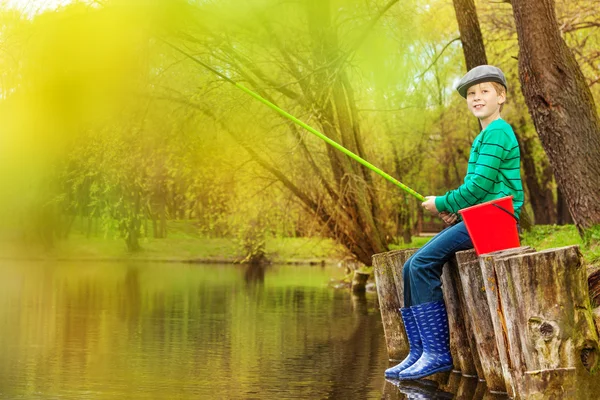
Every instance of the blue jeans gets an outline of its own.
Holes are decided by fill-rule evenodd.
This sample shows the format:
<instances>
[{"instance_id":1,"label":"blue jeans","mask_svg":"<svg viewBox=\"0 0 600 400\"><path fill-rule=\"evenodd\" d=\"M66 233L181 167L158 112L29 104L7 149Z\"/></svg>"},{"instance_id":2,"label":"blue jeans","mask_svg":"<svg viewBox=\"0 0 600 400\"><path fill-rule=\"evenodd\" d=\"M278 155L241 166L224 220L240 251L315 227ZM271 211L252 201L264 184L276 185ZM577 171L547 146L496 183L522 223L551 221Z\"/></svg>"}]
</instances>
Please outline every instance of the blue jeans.
<instances>
[{"instance_id":1,"label":"blue jeans","mask_svg":"<svg viewBox=\"0 0 600 400\"><path fill-rule=\"evenodd\" d=\"M408 307L431 302L443 300L441 277L443 266L456 252L473 248L472 242L468 234L465 224L461 221L457 224L446 228L429 241L407 260L403 268L404 296L404 307Z\"/></svg>"}]
</instances>

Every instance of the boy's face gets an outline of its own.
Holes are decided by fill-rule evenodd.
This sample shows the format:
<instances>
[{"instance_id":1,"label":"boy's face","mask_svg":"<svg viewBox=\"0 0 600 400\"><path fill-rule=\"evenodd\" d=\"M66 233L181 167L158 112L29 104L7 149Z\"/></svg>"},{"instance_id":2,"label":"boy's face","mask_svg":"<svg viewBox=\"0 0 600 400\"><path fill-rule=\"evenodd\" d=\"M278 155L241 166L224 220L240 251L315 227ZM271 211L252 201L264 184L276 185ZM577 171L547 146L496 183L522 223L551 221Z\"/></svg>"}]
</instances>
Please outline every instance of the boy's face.
<instances>
[{"instance_id":1,"label":"boy's face","mask_svg":"<svg viewBox=\"0 0 600 400\"><path fill-rule=\"evenodd\" d=\"M505 93L499 94L491 83L487 82L483 82L469 87L467 91L467 102L469 109L475 116L481 120L485 120L491 118L495 119L499 115L500 107L505 101L506 97Z\"/></svg>"}]
</instances>

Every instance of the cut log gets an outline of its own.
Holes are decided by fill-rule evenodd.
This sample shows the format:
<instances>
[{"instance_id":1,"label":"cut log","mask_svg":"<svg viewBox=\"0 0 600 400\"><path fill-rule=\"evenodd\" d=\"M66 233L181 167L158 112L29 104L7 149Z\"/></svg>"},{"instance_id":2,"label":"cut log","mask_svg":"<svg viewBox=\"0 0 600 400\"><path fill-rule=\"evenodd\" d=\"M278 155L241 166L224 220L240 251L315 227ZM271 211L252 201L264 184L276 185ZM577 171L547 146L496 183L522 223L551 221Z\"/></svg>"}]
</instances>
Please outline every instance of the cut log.
<instances>
[{"instance_id":1,"label":"cut log","mask_svg":"<svg viewBox=\"0 0 600 400\"><path fill-rule=\"evenodd\" d=\"M510 378L508 371L504 375L497 344L494 324L492 320L491 309L496 313L496 306L488 307L487 289L491 289L495 294L494 287L488 287L485 283L479 263L479 258L474 250L456 252L456 259L464 297L466 310L465 317L469 322L476 346L476 350L482 365L482 372L489 391L496 393L508 393L507 384L505 377ZM523 247L506 251L512 255L524 252L534 252L530 247Z\"/></svg>"},{"instance_id":2,"label":"cut log","mask_svg":"<svg viewBox=\"0 0 600 400\"><path fill-rule=\"evenodd\" d=\"M512 380L515 386L517 398L530 399L537 393L545 393L546 389L552 391L559 387L566 393L573 393L572 388L578 387L576 398L590 398L590 392L584 389L592 380L590 372L597 369L599 361L598 337L592 320L586 272L578 246L570 246L540 252L497 259L494 264L498 288L500 293L499 300L506 327L509 361L512 366Z\"/></svg>"},{"instance_id":3,"label":"cut log","mask_svg":"<svg viewBox=\"0 0 600 400\"><path fill-rule=\"evenodd\" d=\"M494 330L487 301L484 284L477 254L473 249L456 253L457 264L463 293L465 299L466 317L469 321L476 345L477 352L482 365L482 372L489 390L495 392L507 392L495 340Z\"/></svg>"},{"instance_id":4,"label":"cut log","mask_svg":"<svg viewBox=\"0 0 600 400\"><path fill-rule=\"evenodd\" d=\"M407 249L404 250L389 252L389 258L392 265L395 284L398 297L401 307L404 307L404 294L403 271L403 267L406 262L418 249Z\"/></svg>"},{"instance_id":5,"label":"cut log","mask_svg":"<svg viewBox=\"0 0 600 400\"><path fill-rule=\"evenodd\" d=\"M450 332L450 347L453 358L455 370L461 371L462 375L466 377L473 377L477 376L483 379L483 369L477 353L474 337L465 310L466 310L461 281L459 277L457 264L454 258L443 267L442 280L442 286L448 317Z\"/></svg>"},{"instance_id":6,"label":"cut log","mask_svg":"<svg viewBox=\"0 0 600 400\"><path fill-rule=\"evenodd\" d=\"M506 329L506 324L502 309L500 296L496 278L496 270L495 263L503 261L507 257L521 254L534 252L534 248L526 247L515 248L486 254L479 258L479 264L480 270L484 284L486 296L494 333L494 339L498 353L498 359L500 362L506 389L509 396L515 398L516 392L512 378L512 365L510 359L508 340Z\"/></svg>"},{"instance_id":7,"label":"cut log","mask_svg":"<svg viewBox=\"0 0 600 400\"><path fill-rule=\"evenodd\" d=\"M355 293L364 293L368 279L369 279L370 275L369 273L366 273L355 270L354 273L352 282L351 287L352 292Z\"/></svg>"},{"instance_id":8,"label":"cut log","mask_svg":"<svg viewBox=\"0 0 600 400\"><path fill-rule=\"evenodd\" d=\"M458 390L460 384L462 379L468 379L478 381L474 378L463 378L459 371L451 373L448 377L448 380L444 383L440 384L439 389L445 392L456 394Z\"/></svg>"},{"instance_id":9,"label":"cut log","mask_svg":"<svg viewBox=\"0 0 600 400\"><path fill-rule=\"evenodd\" d=\"M485 384L474 377L473 378L463 377L462 378L459 383L459 385L455 394L455 399L465 399L463 400L472 399L480 399L481 397L475 395L478 393L485 393L485 388ZM482 383L484 389L481 390Z\"/></svg>"},{"instance_id":10,"label":"cut log","mask_svg":"<svg viewBox=\"0 0 600 400\"><path fill-rule=\"evenodd\" d=\"M397 250L384 253L375 254L372 259L373 261L373 269L376 283L378 298L388 353L389 361L400 362L408 352L408 343L404 327L399 310L401 306L400 300L397 293L396 284L394 278L394 271L397 267L395 264L398 258L398 254L407 250Z\"/></svg>"},{"instance_id":11,"label":"cut log","mask_svg":"<svg viewBox=\"0 0 600 400\"><path fill-rule=\"evenodd\" d=\"M528 371L525 373L524 386L528 389L527 400L548 399L574 399L578 398L576 394L576 368L558 368L554 369L537 371Z\"/></svg>"}]
</instances>

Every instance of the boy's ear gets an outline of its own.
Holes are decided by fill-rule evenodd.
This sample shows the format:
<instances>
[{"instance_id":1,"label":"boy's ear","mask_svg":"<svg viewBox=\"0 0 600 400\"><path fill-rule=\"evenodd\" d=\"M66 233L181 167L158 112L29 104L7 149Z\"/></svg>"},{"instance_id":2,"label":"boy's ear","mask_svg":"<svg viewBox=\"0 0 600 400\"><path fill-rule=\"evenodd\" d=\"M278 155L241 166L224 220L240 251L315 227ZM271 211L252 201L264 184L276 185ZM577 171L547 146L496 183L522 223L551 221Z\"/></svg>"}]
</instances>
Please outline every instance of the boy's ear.
<instances>
[{"instance_id":1,"label":"boy's ear","mask_svg":"<svg viewBox=\"0 0 600 400\"><path fill-rule=\"evenodd\" d=\"M501 92L503 93L498 94L499 100L499 104L501 104L501 105L505 103L506 99L506 92Z\"/></svg>"}]
</instances>

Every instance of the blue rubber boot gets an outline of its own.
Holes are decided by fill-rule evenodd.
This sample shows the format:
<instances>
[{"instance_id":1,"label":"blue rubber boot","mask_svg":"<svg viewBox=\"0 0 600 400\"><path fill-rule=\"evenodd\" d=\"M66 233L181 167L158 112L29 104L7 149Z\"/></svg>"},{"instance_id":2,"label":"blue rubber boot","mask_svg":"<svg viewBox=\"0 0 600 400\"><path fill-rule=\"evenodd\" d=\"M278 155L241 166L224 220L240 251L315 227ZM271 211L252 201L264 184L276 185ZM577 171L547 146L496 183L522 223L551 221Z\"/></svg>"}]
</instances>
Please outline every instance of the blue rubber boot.
<instances>
[{"instance_id":1,"label":"blue rubber boot","mask_svg":"<svg viewBox=\"0 0 600 400\"><path fill-rule=\"evenodd\" d=\"M409 344L409 354L402 362L395 366L387 369L385 372L385 377L389 378L398 379L398 373L409 367L419 360L423 351L423 348L418 328L411 308L401 308L400 310L404 324Z\"/></svg>"},{"instance_id":2,"label":"blue rubber boot","mask_svg":"<svg viewBox=\"0 0 600 400\"><path fill-rule=\"evenodd\" d=\"M419 330L423 346L423 352L418 361L408 368L399 373L398 379L403 380L410 380L419 379L435 373L453 370L453 364L452 357L450 351L448 320L445 305L443 301L437 301L418 305L411 308Z\"/></svg>"}]
</instances>

